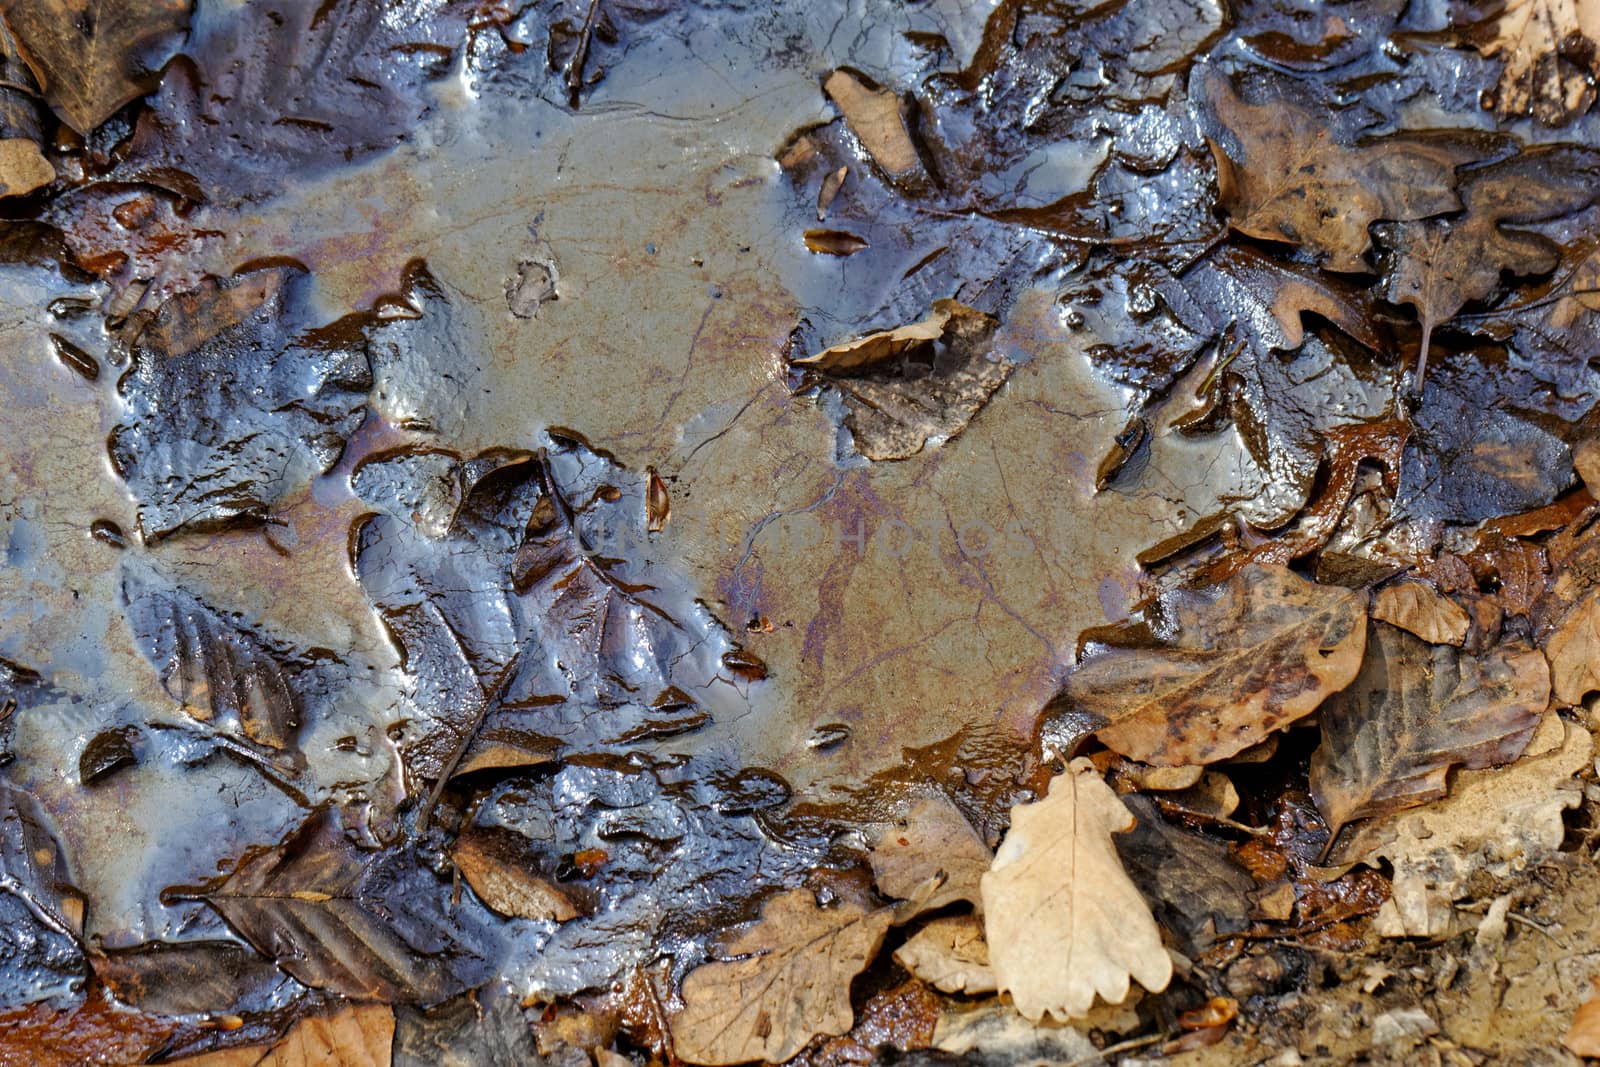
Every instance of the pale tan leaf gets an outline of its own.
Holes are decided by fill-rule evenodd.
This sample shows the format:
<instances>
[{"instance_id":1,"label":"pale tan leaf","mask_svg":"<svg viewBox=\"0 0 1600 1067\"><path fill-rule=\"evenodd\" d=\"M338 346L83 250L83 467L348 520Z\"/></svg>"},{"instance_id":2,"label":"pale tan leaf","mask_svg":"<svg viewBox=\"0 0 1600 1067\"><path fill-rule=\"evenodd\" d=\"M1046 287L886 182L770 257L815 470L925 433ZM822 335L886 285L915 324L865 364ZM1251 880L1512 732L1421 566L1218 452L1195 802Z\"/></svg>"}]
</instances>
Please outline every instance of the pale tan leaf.
<instances>
[{"instance_id":1,"label":"pale tan leaf","mask_svg":"<svg viewBox=\"0 0 1600 1067\"><path fill-rule=\"evenodd\" d=\"M1378 590L1371 612L1372 617L1410 632L1430 643L1460 646L1465 640L1470 624L1469 617L1464 609L1423 582L1405 581Z\"/></svg>"},{"instance_id":2,"label":"pale tan leaf","mask_svg":"<svg viewBox=\"0 0 1600 1067\"><path fill-rule=\"evenodd\" d=\"M991 864L992 853L959 809L941 793L914 800L902 824L888 829L880 838L869 857L879 891L888 898L918 902L902 920L964 900L981 909L980 880Z\"/></svg>"},{"instance_id":3,"label":"pale tan leaf","mask_svg":"<svg viewBox=\"0 0 1600 1067\"><path fill-rule=\"evenodd\" d=\"M1149 764L1167 766L1211 763L1234 755L1265 739L1275 730L1310 714L1326 696L1346 686L1359 670L1366 637L1366 595L1360 591L1310 583L1284 566L1255 564L1243 568L1223 584L1204 590L1180 590L1164 593L1152 612L1160 615L1161 638L1153 640L1148 628L1131 625L1103 630L1065 681L1064 694L1075 706L1109 720L1096 734L1113 751Z\"/></svg>"},{"instance_id":4,"label":"pale tan leaf","mask_svg":"<svg viewBox=\"0 0 1600 1067\"><path fill-rule=\"evenodd\" d=\"M1600 689L1600 589L1588 593L1575 603L1545 641L1544 651L1550 665L1553 689L1558 699L1569 704L1579 704L1589 692Z\"/></svg>"},{"instance_id":5,"label":"pale tan leaf","mask_svg":"<svg viewBox=\"0 0 1600 1067\"><path fill-rule=\"evenodd\" d=\"M894 952L894 959L912 975L944 992L959 992L972 995L996 991L995 977L989 965L989 955L981 921L976 916L955 916L935 919Z\"/></svg>"},{"instance_id":6,"label":"pale tan leaf","mask_svg":"<svg viewBox=\"0 0 1600 1067\"><path fill-rule=\"evenodd\" d=\"M837 1035L848 1031L854 1023L849 994L850 981L873 959L891 923L891 908L868 910L856 902L843 902L829 908L819 907L811 890L797 889L772 898L763 909L760 919L723 945L719 957L692 971L682 984L683 1009L669 1019L676 1056L693 1064L720 1065L760 1060L777 1063L788 1060L818 1034Z\"/></svg>"},{"instance_id":7,"label":"pale tan leaf","mask_svg":"<svg viewBox=\"0 0 1600 1067\"><path fill-rule=\"evenodd\" d=\"M986 939L998 988L1010 993L1018 1012L1034 1022L1049 1014L1061 1019L1082 1017L1092 1009L1097 995L1109 1005L1127 998L1133 978L1152 993L1164 990L1172 976L1172 964L1150 909L1124 870L1110 835L1133 828L1135 818L1097 774L1088 759L1077 759L1051 786L1044 800L1012 808L1012 826L982 882Z\"/></svg>"},{"instance_id":8,"label":"pale tan leaf","mask_svg":"<svg viewBox=\"0 0 1600 1067\"><path fill-rule=\"evenodd\" d=\"M893 179L904 179L920 170L919 158L904 121L898 96L892 90L869 87L859 76L842 69L834 71L824 82L823 89L839 108L851 130L875 162Z\"/></svg>"},{"instance_id":9,"label":"pale tan leaf","mask_svg":"<svg viewBox=\"0 0 1600 1067\"><path fill-rule=\"evenodd\" d=\"M527 850L518 846L523 836L509 831L471 829L461 835L450 855L475 894L493 911L506 916L563 922L580 914L565 893L551 881L539 875Z\"/></svg>"},{"instance_id":10,"label":"pale tan leaf","mask_svg":"<svg viewBox=\"0 0 1600 1067\"><path fill-rule=\"evenodd\" d=\"M1561 1043L1575 1055L1585 1057L1600 1057L1600 988L1592 987L1590 995L1577 1009L1570 1025Z\"/></svg>"},{"instance_id":11,"label":"pale tan leaf","mask_svg":"<svg viewBox=\"0 0 1600 1067\"><path fill-rule=\"evenodd\" d=\"M940 340L950 327L953 320L988 319L985 315L952 299L934 300L929 316L919 322L869 334L860 338L832 346L818 353L793 360L796 365L812 366L832 374L848 373L867 366L897 359L913 348Z\"/></svg>"},{"instance_id":12,"label":"pale tan leaf","mask_svg":"<svg viewBox=\"0 0 1600 1067\"><path fill-rule=\"evenodd\" d=\"M168 1062L175 1067L389 1067L395 1026L393 1010L385 1004L357 1004L348 1006L332 1015L310 1017L297 1022L277 1044L263 1048L231 1049Z\"/></svg>"},{"instance_id":13,"label":"pale tan leaf","mask_svg":"<svg viewBox=\"0 0 1600 1067\"><path fill-rule=\"evenodd\" d=\"M1504 65L1496 100L1497 110L1506 115L1531 114L1548 125L1564 124L1588 109L1594 99L1593 76L1600 75L1600 58L1595 55L1600 41L1600 4L1592 0L1506 0L1492 26L1492 33L1477 44L1482 53L1502 59Z\"/></svg>"},{"instance_id":14,"label":"pale tan leaf","mask_svg":"<svg viewBox=\"0 0 1600 1067\"><path fill-rule=\"evenodd\" d=\"M16 137L0 140L0 197L26 195L49 184L56 176L52 166L32 139Z\"/></svg>"}]
</instances>

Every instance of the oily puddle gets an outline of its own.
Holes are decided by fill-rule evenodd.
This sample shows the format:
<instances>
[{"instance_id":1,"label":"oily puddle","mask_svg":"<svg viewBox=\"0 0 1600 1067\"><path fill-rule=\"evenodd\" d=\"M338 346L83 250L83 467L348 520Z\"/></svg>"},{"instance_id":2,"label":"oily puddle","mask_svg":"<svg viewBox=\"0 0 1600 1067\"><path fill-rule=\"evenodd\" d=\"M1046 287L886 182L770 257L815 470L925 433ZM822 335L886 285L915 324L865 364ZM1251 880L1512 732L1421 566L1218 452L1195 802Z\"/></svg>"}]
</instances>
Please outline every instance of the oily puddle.
<instances>
[{"instance_id":1,"label":"oily puddle","mask_svg":"<svg viewBox=\"0 0 1600 1067\"><path fill-rule=\"evenodd\" d=\"M835 217L873 210L873 246L847 258L807 249L823 174L790 152L819 124L818 143L842 135L820 81L843 62L883 82L924 59L905 42L943 33L958 58L976 48L981 19L946 3L886 18L795 3L654 36L613 66L574 112L509 58L463 50L426 90L426 114L400 149L295 178L266 199L201 204L184 223L199 238L151 259L152 293L200 292L176 309L127 308L128 279L95 280L46 257L3 267L0 431L7 443L0 643L14 697L10 777L53 821L87 906L87 936L104 950L232 937L198 892L252 847L277 844L321 804L337 805L355 846L390 844L436 813L421 782L454 772L504 781L474 794L473 825L534 843L534 865L567 873L604 855L578 923L517 920L462 958L553 995L604 983L663 936L693 938L750 894L752 873L791 883L827 858L851 820L878 817L907 766L1019 761L1081 629L1121 615L1133 594L1136 552L1259 490L1261 477L1235 434L1154 438L1136 485L1096 492L1106 448L1126 424L1129 390L1090 371L1094 324L1055 300L1052 280L1072 266L1006 221L958 229L896 210L861 167L834 196ZM839 392L804 388L791 359L868 331L913 322L947 297L993 306L992 344L1015 368L960 435L896 460L863 459L844 430ZM985 293L966 277L996 247L1035 261L1006 294ZM1080 187L1106 148L1093 142L1053 163L1053 182ZM784 833L775 811L793 797L824 815ZM218 374L236 383L226 405L208 398ZM86 309L122 306L114 333ZM250 994L277 1004L294 993L275 985ZM451 794L436 818L463 817Z\"/></svg>"}]
</instances>

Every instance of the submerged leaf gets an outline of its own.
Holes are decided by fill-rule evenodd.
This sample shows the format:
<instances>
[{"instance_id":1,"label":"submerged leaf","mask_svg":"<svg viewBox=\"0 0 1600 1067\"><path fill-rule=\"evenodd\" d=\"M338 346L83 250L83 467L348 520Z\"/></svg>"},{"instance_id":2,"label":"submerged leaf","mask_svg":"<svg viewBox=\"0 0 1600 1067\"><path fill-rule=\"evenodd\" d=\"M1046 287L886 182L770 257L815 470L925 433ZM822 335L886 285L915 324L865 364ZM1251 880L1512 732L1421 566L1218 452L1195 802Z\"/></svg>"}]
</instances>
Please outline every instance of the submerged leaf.
<instances>
[{"instance_id":1,"label":"submerged leaf","mask_svg":"<svg viewBox=\"0 0 1600 1067\"><path fill-rule=\"evenodd\" d=\"M68 993L79 986L88 970L78 940L81 933L82 903L71 886L65 855L42 821L40 809L31 796L5 782L0 782L0 1008L12 1008L26 1003Z\"/></svg>"},{"instance_id":2,"label":"submerged leaf","mask_svg":"<svg viewBox=\"0 0 1600 1067\"><path fill-rule=\"evenodd\" d=\"M1366 604L1363 592L1310 583L1283 566L1250 565L1216 588L1167 592L1154 608L1162 634L1129 625L1094 632L1096 640L1065 680L1064 695L1081 708L1108 721L1096 734L1110 749L1158 767L1209 763L1235 754L1266 738L1271 732L1311 713L1330 694L1346 686L1358 673L1366 635Z\"/></svg>"},{"instance_id":3,"label":"submerged leaf","mask_svg":"<svg viewBox=\"0 0 1600 1067\"><path fill-rule=\"evenodd\" d=\"M1333 837L1352 821L1420 805L1446 794L1446 776L1453 766L1482 769L1516 760L1526 746L1549 703L1550 674L1542 655L1510 641L1479 658L1447 646L1430 645L1411 634L1381 622L1374 623L1361 672L1348 689L1329 700L1321 714L1323 739L1310 764L1311 790Z\"/></svg>"},{"instance_id":4,"label":"submerged leaf","mask_svg":"<svg viewBox=\"0 0 1600 1067\"><path fill-rule=\"evenodd\" d=\"M482 983L494 973L495 936L484 917L459 903L452 907L449 887L422 865L410 846L402 844L378 853L357 853L328 809L313 815L284 844L245 856L223 883L204 898L255 947L304 984L350 997L435 1003Z\"/></svg>"},{"instance_id":5,"label":"submerged leaf","mask_svg":"<svg viewBox=\"0 0 1600 1067\"><path fill-rule=\"evenodd\" d=\"M856 450L872 460L899 460L918 454L931 439L949 439L959 435L1009 376L1015 364L989 345L999 323L992 317L948 298L935 301L928 317L920 322L869 335L793 361L795 366L820 372L820 380L838 390L848 411L843 423L852 433Z\"/></svg>"},{"instance_id":6,"label":"submerged leaf","mask_svg":"<svg viewBox=\"0 0 1600 1067\"><path fill-rule=\"evenodd\" d=\"M1127 999L1132 978L1154 993L1165 989L1172 976L1172 963L1147 905L1123 868L1111 836L1133 828L1134 817L1084 758L1052 781L1045 799L1012 808L1012 825L982 883L986 940L997 986L1011 995L1017 1011L1036 1024L1048 1014L1064 1021L1088 1015L1097 997L1112 1005Z\"/></svg>"},{"instance_id":7,"label":"submerged leaf","mask_svg":"<svg viewBox=\"0 0 1600 1067\"><path fill-rule=\"evenodd\" d=\"M675 1055L689 1063L715 1065L761 1060L775 1064L788 1060L817 1034L835 1035L847 1032L854 1023L849 994L850 981L873 959L891 923L891 909L868 910L851 900L820 909L811 890L799 889L781 894L764 905L760 920L722 945L720 957L691 972L682 985L683 1010L670 1017Z\"/></svg>"}]
</instances>

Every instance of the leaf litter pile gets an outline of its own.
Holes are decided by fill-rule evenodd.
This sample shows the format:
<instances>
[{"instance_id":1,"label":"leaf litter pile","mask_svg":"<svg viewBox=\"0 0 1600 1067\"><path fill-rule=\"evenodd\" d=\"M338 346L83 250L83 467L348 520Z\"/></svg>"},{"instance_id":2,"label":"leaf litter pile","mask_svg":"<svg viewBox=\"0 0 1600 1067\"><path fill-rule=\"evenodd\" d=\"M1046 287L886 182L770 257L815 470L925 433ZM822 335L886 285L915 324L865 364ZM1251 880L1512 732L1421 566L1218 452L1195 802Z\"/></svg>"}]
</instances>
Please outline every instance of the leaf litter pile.
<instances>
[{"instance_id":1,"label":"leaf litter pile","mask_svg":"<svg viewBox=\"0 0 1600 1067\"><path fill-rule=\"evenodd\" d=\"M1030 1064L1573 1063L1600 1052L1599 791L1592 734L1600 651L1600 4L1243 0L675 3L670 0L0 0L0 523L0 1063L257 1065Z\"/></svg>"}]
</instances>

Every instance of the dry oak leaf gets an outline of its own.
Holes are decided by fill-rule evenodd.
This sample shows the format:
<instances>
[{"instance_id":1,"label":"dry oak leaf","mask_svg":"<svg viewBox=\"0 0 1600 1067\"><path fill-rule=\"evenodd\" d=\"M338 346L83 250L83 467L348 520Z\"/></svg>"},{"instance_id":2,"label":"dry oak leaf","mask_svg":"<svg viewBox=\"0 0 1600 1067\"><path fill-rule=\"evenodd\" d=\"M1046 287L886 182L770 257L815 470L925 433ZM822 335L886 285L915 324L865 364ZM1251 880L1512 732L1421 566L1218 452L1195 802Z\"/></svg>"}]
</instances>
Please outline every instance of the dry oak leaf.
<instances>
[{"instance_id":1,"label":"dry oak leaf","mask_svg":"<svg viewBox=\"0 0 1600 1067\"><path fill-rule=\"evenodd\" d=\"M825 909L819 906L810 890L798 889L774 897L764 906L760 919L721 946L721 955L691 972L682 985L683 1009L670 1018L675 1055L688 1063L711 1065L735 1064L759 1060L777 1064L790 1059L816 1035L838 1035L849 1031L854 1022L849 993L850 982L875 956L892 921L892 908L870 910L850 900Z\"/></svg>"},{"instance_id":2,"label":"dry oak leaf","mask_svg":"<svg viewBox=\"0 0 1600 1067\"><path fill-rule=\"evenodd\" d=\"M353 1004L331 1015L306 1018L299 1021L276 1043L269 1047L236 1048L168 1062L174 1067L389 1067L395 1027L394 1011L385 1004Z\"/></svg>"},{"instance_id":3,"label":"dry oak leaf","mask_svg":"<svg viewBox=\"0 0 1600 1067\"><path fill-rule=\"evenodd\" d=\"M1497 92L1496 107L1504 115L1530 114L1548 126L1566 124L1588 110L1595 98L1593 78L1600 75L1600 4L1592 0L1507 0L1476 43L1481 53L1502 59L1504 65Z\"/></svg>"},{"instance_id":4,"label":"dry oak leaf","mask_svg":"<svg viewBox=\"0 0 1600 1067\"><path fill-rule=\"evenodd\" d=\"M980 879L992 863L992 853L959 809L943 793L919 798L909 807L902 825L887 828L868 857L879 890L885 897L915 903L896 918L900 921L964 900L981 909Z\"/></svg>"},{"instance_id":5,"label":"dry oak leaf","mask_svg":"<svg viewBox=\"0 0 1600 1067\"><path fill-rule=\"evenodd\" d=\"M1101 628L1065 681L1064 695L1077 706L1108 721L1096 734L1105 745L1118 753L1158 767L1208 763L1227 758L1263 740L1275 730L1310 714L1328 695L1346 686L1358 673L1366 638L1366 593L1307 581L1284 566L1251 564L1215 587L1162 592L1145 623Z\"/></svg>"},{"instance_id":6,"label":"dry oak leaf","mask_svg":"<svg viewBox=\"0 0 1600 1067\"><path fill-rule=\"evenodd\" d=\"M1567 1031L1562 1040L1562 1045L1575 1055L1585 1057L1600 1057L1600 984L1592 987L1591 996L1579 1006Z\"/></svg>"},{"instance_id":7,"label":"dry oak leaf","mask_svg":"<svg viewBox=\"0 0 1600 1067\"><path fill-rule=\"evenodd\" d=\"M902 116L899 97L892 90L871 87L862 79L848 70L840 69L830 74L823 84L824 91L841 110L850 129L874 161L894 180L904 179L921 170L920 160Z\"/></svg>"},{"instance_id":8,"label":"dry oak leaf","mask_svg":"<svg viewBox=\"0 0 1600 1067\"><path fill-rule=\"evenodd\" d=\"M1374 601L1370 617L1398 627L1434 644L1463 645L1470 626L1470 620L1464 609L1423 582L1405 581L1379 589Z\"/></svg>"},{"instance_id":9,"label":"dry oak leaf","mask_svg":"<svg viewBox=\"0 0 1600 1067\"><path fill-rule=\"evenodd\" d=\"M894 951L894 960L914 976L943 992L973 995L995 992L996 984L980 919L974 916L951 916L934 920Z\"/></svg>"},{"instance_id":10,"label":"dry oak leaf","mask_svg":"<svg viewBox=\"0 0 1600 1067\"><path fill-rule=\"evenodd\" d=\"M1320 715L1323 737L1310 765L1310 788L1333 838L1348 823L1424 804L1447 794L1447 774L1454 765L1478 769L1512 762L1524 751L1549 703L1550 675L1543 656L1527 646L1508 640L1480 658L1446 645L1430 645L1407 631L1380 622L1372 624L1363 669L1352 684L1327 702Z\"/></svg>"},{"instance_id":11,"label":"dry oak leaf","mask_svg":"<svg viewBox=\"0 0 1600 1067\"><path fill-rule=\"evenodd\" d=\"M1089 760L1080 758L1052 782L1044 800L1012 808L1010 829L982 883L986 940L997 987L1010 994L1018 1012L1035 1023L1050 1014L1062 1020L1084 1017L1093 1007L1097 995L1108 1004L1120 1003L1129 996L1131 978L1153 993L1164 990L1172 977L1172 963L1149 907L1123 868L1111 835L1133 829L1136 819L1098 775Z\"/></svg>"},{"instance_id":12,"label":"dry oak leaf","mask_svg":"<svg viewBox=\"0 0 1600 1067\"><path fill-rule=\"evenodd\" d=\"M1375 221L1419 219L1459 209L1454 176L1456 167L1488 155L1490 140L1450 131L1400 133L1380 138L1344 139L1330 126L1327 108L1309 108L1289 98L1251 102L1240 96L1222 73L1208 67L1202 86L1226 144L1210 141L1217 166L1220 199L1233 229L1248 236L1304 246L1319 254L1326 269L1344 272L1369 272L1363 257L1369 246L1368 226Z\"/></svg>"},{"instance_id":13,"label":"dry oak leaf","mask_svg":"<svg viewBox=\"0 0 1600 1067\"><path fill-rule=\"evenodd\" d=\"M1385 298L1396 304L1409 304L1416 310L1422 330L1418 380L1425 370L1432 331L1471 301L1487 298L1499 288L1503 271L1522 276L1547 274L1560 264L1560 249L1553 241L1537 233L1503 229L1503 223L1527 224L1577 211L1595 198L1600 161L1594 153L1562 144L1529 149L1510 159L1476 170L1464 181L1461 196L1467 210L1462 217L1384 223L1374 230L1388 250Z\"/></svg>"},{"instance_id":14,"label":"dry oak leaf","mask_svg":"<svg viewBox=\"0 0 1600 1067\"><path fill-rule=\"evenodd\" d=\"M1590 592L1575 604L1545 641L1544 651L1550 665L1554 694L1564 703L1576 705L1591 691L1600 690L1600 589Z\"/></svg>"},{"instance_id":15,"label":"dry oak leaf","mask_svg":"<svg viewBox=\"0 0 1600 1067\"><path fill-rule=\"evenodd\" d=\"M124 105L151 90L189 25L192 0L3 0L0 10L25 60L54 111L79 134L88 134Z\"/></svg>"}]
</instances>

